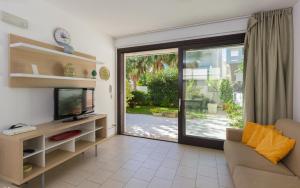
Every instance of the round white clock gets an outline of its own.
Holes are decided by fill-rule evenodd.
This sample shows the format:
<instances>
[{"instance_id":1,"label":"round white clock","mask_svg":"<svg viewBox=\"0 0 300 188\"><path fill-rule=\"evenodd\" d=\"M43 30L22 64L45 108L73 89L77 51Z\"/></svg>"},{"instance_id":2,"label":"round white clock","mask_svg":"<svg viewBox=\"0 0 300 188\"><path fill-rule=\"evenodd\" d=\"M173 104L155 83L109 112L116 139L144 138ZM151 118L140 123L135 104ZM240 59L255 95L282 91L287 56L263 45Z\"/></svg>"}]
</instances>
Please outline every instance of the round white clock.
<instances>
[{"instance_id":1,"label":"round white clock","mask_svg":"<svg viewBox=\"0 0 300 188\"><path fill-rule=\"evenodd\" d=\"M60 45L69 45L71 41L70 35L68 31L62 28L56 28L54 31L54 38L56 42Z\"/></svg>"}]
</instances>

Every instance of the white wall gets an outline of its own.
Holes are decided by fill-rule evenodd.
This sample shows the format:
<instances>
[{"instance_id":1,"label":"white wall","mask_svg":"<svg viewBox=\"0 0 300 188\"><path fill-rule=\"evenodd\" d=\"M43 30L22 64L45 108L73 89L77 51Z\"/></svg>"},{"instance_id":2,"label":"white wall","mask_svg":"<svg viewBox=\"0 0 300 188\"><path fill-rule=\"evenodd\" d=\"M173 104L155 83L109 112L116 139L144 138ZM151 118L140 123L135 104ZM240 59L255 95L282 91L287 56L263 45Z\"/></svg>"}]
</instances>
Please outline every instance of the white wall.
<instances>
[{"instance_id":1,"label":"white wall","mask_svg":"<svg viewBox=\"0 0 300 188\"><path fill-rule=\"evenodd\" d=\"M115 47L120 48L134 46L151 44L169 42L201 38L231 34L240 33L245 32L247 25L248 18L244 17L242 18L238 18L234 19L208 23L195 26L186 27L182 28L177 28L169 30L160 31L141 34L117 38L115 41Z\"/></svg>"},{"instance_id":2,"label":"white wall","mask_svg":"<svg viewBox=\"0 0 300 188\"><path fill-rule=\"evenodd\" d=\"M75 18L61 10L56 8L51 5L40 0L10 0L0 2L0 9L21 17L29 21L29 30L24 30L7 24L0 21L0 129L6 128L12 124L21 122L35 125L36 124L53 120L53 89L28 89L12 88L8 87L8 33L12 33L48 43L55 44L52 35L53 29L59 26L65 28L70 32L72 39L72 45L76 50L96 56L98 60L103 62L111 69L111 76L110 80L106 82L98 79L96 89L96 113L108 113L108 127L115 123L115 76L114 72L115 68L114 64L115 58L114 51L115 51L112 38L104 34L98 32L78 18ZM113 95L111 99L109 92L109 84L113 85Z\"/></svg>"},{"instance_id":3,"label":"white wall","mask_svg":"<svg viewBox=\"0 0 300 188\"><path fill-rule=\"evenodd\" d=\"M300 83L299 85L300 79L300 73L299 75L300 67L300 22L300 2L298 2L294 7L293 13L294 21L293 19L294 25L294 71L295 69L294 76L294 118L295 120L300 122L300 97L299 99L300 93Z\"/></svg>"}]
</instances>

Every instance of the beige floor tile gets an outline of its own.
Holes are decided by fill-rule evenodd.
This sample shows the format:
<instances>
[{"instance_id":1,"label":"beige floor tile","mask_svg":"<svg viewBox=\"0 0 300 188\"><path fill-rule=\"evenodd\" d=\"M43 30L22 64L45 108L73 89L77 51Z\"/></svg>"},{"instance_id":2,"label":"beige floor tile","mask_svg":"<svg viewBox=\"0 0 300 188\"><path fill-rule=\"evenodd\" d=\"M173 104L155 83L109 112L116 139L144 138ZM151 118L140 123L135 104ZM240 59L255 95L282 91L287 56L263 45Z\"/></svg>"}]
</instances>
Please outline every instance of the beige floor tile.
<instances>
[{"instance_id":1,"label":"beige floor tile","mask_svg":"<svg viewBox=\"0 0 300 188\"><path fill-rule=\"evenodd\" d=\"M78 188L99 188L99 184L86 180L82 181L78 186L75 187Z\"/></svg>"},{"instance_id":2,"label":"beige floor tile","mask_svg":"<svg viewBox=\"0 0 300 188\"><path fill-rule=\"evenodd\" d=\"M172 185L172 181L159 178L155 177L156 178L153 178L148 187L149 188L170 188Z\"/></svg>"},{"instance_id":3,"label":"beige floor tile","mask_svg":"<svg viewBox=\"0 0 300 188\"><path fill-rule=\"evenodd\" d=\"M130 178L134 175L135 171L126 169L120 169L120 170L116 172L116 173L111 176L111 179L117 180L118 181L125 182L125 183L129 181Z\"/></svg>"},{"instance_id":4,"label":"beige floor tile","mask_svg":"<svg viewBox=\"0 0 300 188\"><path fill-rule=\"evenodd\" d=\"M135 170L134 171L139 169L142 164L142 162L140 161L130 160L126 162L122 167L122 168L131 170Z\"/></svg>"},{"instance_id":5,"label":"beige floor tile","mask_svg":"<svg viewBox=\"0 0 300 188\"><path fill-rule=\"evenodd\" d=\"M177 172L176 174L177 176L181 176L183 177L196 179L197 173L197 169L195 168L186 167L182 166L179 166L178 170L177 168Z\"/></svg>"},{"instance_id":6,"label":"beige floor tile","mask_svg":"<svg viewBox=\"0 0 300 188\"><path fill-rule=\"evenodd\" d=\"M182 159L180 165L182 166L194 168L197 168L198 164L198 159L194 160L195 159L190 159L184 158L186 159Z\"/></svg>"},{"instance_id":7,"label":"beige floor tile","mask_svg":"<svg viewBox=\"0 0 300 188\"><path fill-rule=\"evenodd\" d=\"M144 154L140 153L137 153L131 157L132 160L139 161L143 162L149 158L149 155Z\"/></svg>"},{"instance_id":8,"label":"beige floor tile","mask_svg":"<svg viewBox=\"0 0 300 188\"><path fill-rule=\"evenodd\" d=\"M202 176L198 176L196 182L196 187L199 188L219 188L218 180L216 177L215 179L207 177Z\"/></svg>"},{"instance_id":9,"label":"beige floor tile","mask_svg":"<svg viewBox=\"0 0 300 188\"><path fill-rule=\"evenodd\" d=\"M172 188L195 188L195 179L193 179L182 177L176 176L174 180L173 181Z\"/></svg>"},{"instance_id":10,"label":"beige floor tile","mask_svg":"<svg viewBox=\"0 0 300 188\"><path fill-rule=\"evenodd\" d=\"M218 178L218 172L216 168L203 166L199 166L198 169L198 173L197 171L198 176L203 176L213 178Z\"/></svg>"},{"instance_id":11,"label":"beige floor tile","mask_svg":"<svg viewBox=\"0 0 300 188\"><path fill-rule=\"evenodd\" d=\"M113 175L113 173L112 172L100 169L98 170L90 177L87 179L89 180L96 183L101 184L103 184L109 177Z\"/></svg>"},{"instance_id":12,"label":"beige floor tile","mask_svg":"<svg viewBox=\"0 0 300 188\"><path fill-rule=\"evenodd\" d=\"M62 180L67 183L72 185L77 186L87 178L93 175L87 172L79 171L72 171L67 173L63 176Z\"/></svg>"},{"instance_id":13,"label":"beige floor tile","mask_svg":"<svg viewBox=\"0 0 300 188\"><path fill-rule=\"evenodd\" d=\"M155 172L155 170L142 167L143 168L141 168L137 171L136 172L134 176L133 176L134 178L146 181L149 181L147 182L151 181L154 176Z\"/></svg>"},{"instance_id":14,"label":"beige floor tile","mask_svg":"<svg viewBox=\"0 0 300 188\"><path fill-rule=\"evenodd\" d=\"M234 188L234 187L231 176L219 175L218 177L220 186L222 186L226 188Z\"/></svg>"},{"instance_id":15,"label":"beige floor tile","mask_svg":"<svg viewBox=\"0 0 300 188\"><path fill-rule=\"evenodd\" d=\"M132 178L132 180L131 178L127 184L126 184L125 188L146 188L148 186L149 182L138 179Z\"/></svg>"},{"instance_id":16,"label":"beige floor tile","mask_svg":"<svg viewBox=\"0 0 300 188\"><path fill-rule=\"evenodd\" d=\"M99 169L106 170L113 172L114 172L118 171L121 167L122 165L123 167L124 163L118 162L98 162L97 164Z\"/></svg>"},{"instance_id":17,"label":"beige floor tile","mask_svg":"<svg viewBox=\"0 0 300 188\"><path fill-rule=\"evenodd\" d=\"M157 171L155 175L155 176L163 179L172 180L174 179L176 172L176 171L177 170L168 168L160 167Z\"/></svg>"},{"instance_id":18,"label":"beige floor tile","mask_svg":"<svg viewBox=\"0 0 300 188\"><path fill-rule=\"evenodd\" d=\"M120 188L124 187L125 184L121 182L115 180L109 179L103 183L100 187L101 188Z\"/></svg>"},{"instance_id":19,"label":"beige floor tile","mask_svg":"<svg viewBox=\"0 0 300 188\"><path fill-rule=\"evenodd\" d=\"M166 159L161 163L161 167L169 168L173 169L177 169L179 165L180 162L176 160L170 159Z\"/></svg>"},{"instance_id":20,"label":"beige floor tile","mask_svg":"<svg viewBox=\"0 0 300 188\"><path fill-rule=\"evenodd\" d=\"M161 162L159 162L155 160L151 159L147 159L142 165L142 167L143 167L156 170L157 169L160 167Z\"/></svg>"},{"instance_id":21,"label":"beige floor tile","mask_svg":"<svg viewBox=\"0 0 300 188\"><path fill-rule=\"evenodd\" d=\"M150 154L149 159L155 160L156 161L161 162L165 159L166 155L161 153L153 152L155 153Z\"/></svg>"},{"instance_id":22,"label":"beige floor tile","mask_svg":"<svg viewBox=\"0 0 300 188\"><path fill-rule=\"evenodd\" d=\"M218 173L219 175L230 176L230 171L228 165L226 164L222 165L220 163L217 167Z\"/></svg>"},{"instance_id":23,"label":"beige floor tile","mask_svg":"<svg viewBox=\"0 0 300 188\"><path fill-rule=\"evenodd\" d=\"M49 188L75 188L75 186L69 184L64 182L59 181L53 182L49 184L48 183L46 187Z\"/></svg>"}]
</instances>

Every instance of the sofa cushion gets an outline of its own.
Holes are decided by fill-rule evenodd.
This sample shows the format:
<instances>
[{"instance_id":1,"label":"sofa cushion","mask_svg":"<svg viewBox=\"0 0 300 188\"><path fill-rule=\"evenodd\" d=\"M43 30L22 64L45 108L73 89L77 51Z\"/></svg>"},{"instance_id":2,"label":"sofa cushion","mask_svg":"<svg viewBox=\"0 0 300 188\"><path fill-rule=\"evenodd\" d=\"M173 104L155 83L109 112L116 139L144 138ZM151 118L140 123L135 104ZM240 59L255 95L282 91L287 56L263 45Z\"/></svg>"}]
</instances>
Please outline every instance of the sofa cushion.
<instances>
[{"instance_id":1,"label":"sofa cushion","mask_svg":"<svg viewBox=\"0 0 300 188\"><path fill-rule=\"evenodd\" d=\"M293 176L294 174L286 167L281 163L279 163L276 165L272 164L271 162L260 155L253 149L239 142L229 141L225 141L224 146L224 150L226 159L229 165L232 174L233 173L235 172L235 168L239 165L255 169L268 171L285 175L288 175Z\"/></svg>"},{"instance_id":2,"label":"sofa cushion","mask_svg":"<svg viewBox=\"0 0 300 188\"><path fill-rule=\"evenodd\" d=\"M265 171L253 169L241 166L237 166L235 169L233 176L234 183L236 188L299 188L300 186L300 181L298 177L296 176L289 176Z\"/></svg>"},{"instance_id":3,"label":"sofa cushion","mask_svg":"<svg viewBox=\"0 0 300 188\"><path fill-rule=\"evenodd\" d=\"M296 143L294 149L290 152L288 156L281 161L296 175L300 177L300 123L298 123L292 120L285 119L281 119L277 121L275 126L278 129L282 132L282 134L286 136L296 140Z\"/></svg>"}]
</instances>

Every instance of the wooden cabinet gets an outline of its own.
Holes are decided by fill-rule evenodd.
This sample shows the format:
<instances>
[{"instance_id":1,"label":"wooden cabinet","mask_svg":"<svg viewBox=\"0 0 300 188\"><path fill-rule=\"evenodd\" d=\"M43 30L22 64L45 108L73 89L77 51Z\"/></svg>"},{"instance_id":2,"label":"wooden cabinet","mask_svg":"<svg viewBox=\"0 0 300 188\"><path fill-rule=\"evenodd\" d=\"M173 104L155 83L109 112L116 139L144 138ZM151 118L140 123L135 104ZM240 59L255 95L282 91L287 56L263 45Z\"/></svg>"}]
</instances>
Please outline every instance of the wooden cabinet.
<instances>
[{"instance_id":1,"label":"wooden cabinet","mask_svg":"<svg viewBox=\"0 0 300 188\"><path fill-rule=\"evenodd\" d=\"M107 137L107 128L106 115L94 115L85 119L72 122L64 122L66 123L56 121L38 125L38 130L12 136L7 136L0 133L0 177L8 181L17 185L20 185L40 175L49 170L78 155L104 141ZM80 135L61 141L50 141L48 137L70 130L81 130ZM30 172L24 173L23 170L23 164L30 163L34 167ZM34 153L28 154L23 154L23 149L35 149Z\"/></svg>"}]
</instances>

